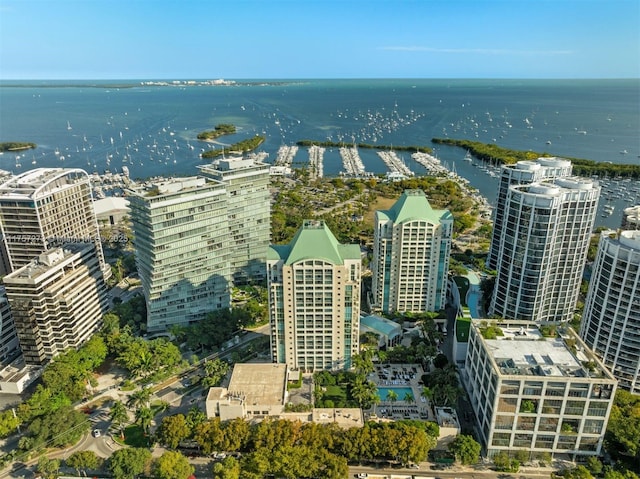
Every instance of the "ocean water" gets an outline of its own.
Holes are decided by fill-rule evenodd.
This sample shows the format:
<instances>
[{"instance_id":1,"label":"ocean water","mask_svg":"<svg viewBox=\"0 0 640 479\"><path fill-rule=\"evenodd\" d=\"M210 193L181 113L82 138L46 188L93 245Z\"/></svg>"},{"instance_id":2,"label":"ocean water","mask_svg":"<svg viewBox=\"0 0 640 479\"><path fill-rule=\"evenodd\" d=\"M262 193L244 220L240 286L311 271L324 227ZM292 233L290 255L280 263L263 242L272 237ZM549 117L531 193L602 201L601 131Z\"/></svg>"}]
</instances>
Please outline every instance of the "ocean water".
<instances>
[{"instance_id":1,"label":"ocean water","mask_svg":"<svg viewBox=\"0 0 640 479\"><path fill-rule=\"evenodd\" d=\"M233 123L239 131L219 140L228 145L255 135L267 136L259 151L270 153L267 161L274 162L279 147L304 139L358 142L385 145L431 145L431 138L438 137L493 142L504 147L600 161L640 164L640 89L636 80L299 80L248 82L232 86L151 86L132 81L112 82L0 82L0 141L26 141L38 144L35 150L0 155L0 169L18 172L41 166L79 167L91 172L118 171L127 165L133 178L178 174L196 174L202 152L217 145L197 141L196 135L221 123ZM480 170L475 162L463 162L464 152L457 148L438 146L435 153L443 163L471 181L491 202L495 195L497 179ZM336 176L343 169L338 150L329 148L324 155L324 176ZM373 150L359 150L367 172L386 173L386 167ZM426 170L412 160L406 152L400 156L417 175ZM307 149L300 149L294 159L294 167L308 162ZM624 196L615 200L621 208L636 199ZM599 220L607 226L617 226L618 216Z\"/></svg>"}]
</instances>

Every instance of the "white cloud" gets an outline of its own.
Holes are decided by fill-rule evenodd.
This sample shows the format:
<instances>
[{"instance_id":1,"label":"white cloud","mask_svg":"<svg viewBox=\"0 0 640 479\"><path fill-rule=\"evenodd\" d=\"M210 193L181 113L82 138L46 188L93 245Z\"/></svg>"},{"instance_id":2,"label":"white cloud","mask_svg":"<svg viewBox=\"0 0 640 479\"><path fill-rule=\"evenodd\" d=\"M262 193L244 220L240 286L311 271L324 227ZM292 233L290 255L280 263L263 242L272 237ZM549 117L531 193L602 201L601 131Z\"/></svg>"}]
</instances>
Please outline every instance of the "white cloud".
<instances>
[{"instance_id":1,"label":"white cloud","mask_svg":"<svg viewBox=\"0 0 640 479\"><path fill-rule=\"evenodd\" d=\"M468 49L464 48L460 49L448 48L441 48L418 46L387 46L385 47L380 47L381 50L392 51L428 52L437 53L470 54L493 55L569 55L575 52L569 50L522 50L500 49Z\"/></svg>"}]
</instances>

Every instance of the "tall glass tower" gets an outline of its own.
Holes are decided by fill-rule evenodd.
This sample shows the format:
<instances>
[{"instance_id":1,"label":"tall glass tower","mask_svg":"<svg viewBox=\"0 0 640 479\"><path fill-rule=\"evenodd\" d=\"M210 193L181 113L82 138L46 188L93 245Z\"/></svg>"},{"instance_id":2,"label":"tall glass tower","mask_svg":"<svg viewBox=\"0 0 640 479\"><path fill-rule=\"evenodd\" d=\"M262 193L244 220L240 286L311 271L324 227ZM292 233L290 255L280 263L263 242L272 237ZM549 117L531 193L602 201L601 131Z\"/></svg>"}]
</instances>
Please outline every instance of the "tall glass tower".
<instances>
[{"instance_id":1,"label":"tall glass tower","mask_svg":"<svg viewBox=\"0 0 640 479\"><path fill-rule=\"evenodd\" d=\"M134 234L137 267L143 288L147 305L147 331L162 331L175 324L186 326L204 318L209 311L230 307L230 255L226 192L223 183L201 177L171 179L146 185L128 191Z\"/></svg>"},{"instance_id":2,"label":"tall glass tower","mask_svg":"<svg viewBox=\"0 0 640 479\"><path fill-rule=\"evenodd\" d=\"M583 274L584 264L597 209L600 187L592 181L575 177L566 177L527 185L509 186L504 207L504 222L497 245L498 251L496 268L497 276L489 310L489 315L497 315L507 319L517 319L542 322L549 321L569 321L573 315Z\"/></svg>"},{"instance_id":3,"label":"tall glass tower","mask_svg":"<svg viewBox=\"0 0 640 479\"><path fill-rule=\"evenodd\" d=\"M534 161L521 161L511 165L502 165L501 174L493 217L493 231L489 253L487 259L487 268L496 270L497 265L500 239L504 225L505 208L509 187L513 185L524 185L558 177L567 177L571 175L572 166L570 161L553 157L551 158L539 158Z\"/></svg>"},{"instance_id":4,"label":"tall glass tower","mask_svg":"<svg viewBox=\"0 0 640 479\"><path fill-rule=\"evenodd\" d=\"M580 334L584 341L601 359L610 369L618 380L620 387L640 395L640 231L623 231L619 233L610 230L602 232L593 268L581 324Z\"/></svg>"}]
</instances>

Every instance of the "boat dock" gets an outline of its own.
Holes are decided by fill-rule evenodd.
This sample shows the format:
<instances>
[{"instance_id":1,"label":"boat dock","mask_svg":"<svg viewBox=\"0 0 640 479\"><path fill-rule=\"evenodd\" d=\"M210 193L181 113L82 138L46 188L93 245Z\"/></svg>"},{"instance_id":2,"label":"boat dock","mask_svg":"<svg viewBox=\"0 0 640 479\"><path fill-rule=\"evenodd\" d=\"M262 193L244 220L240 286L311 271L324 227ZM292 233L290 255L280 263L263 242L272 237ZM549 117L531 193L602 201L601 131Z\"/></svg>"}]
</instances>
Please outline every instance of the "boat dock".
<instances>
[{"instance_id":1,"label":"boat dock","mask_svg":"<svg viewBox=\"0 0 640 479\"><path fill-rule=\"evenodd\" d=\"M427 153L421 152L416 152L411 155L412 159L427 169L428 173L435 175L441 174L446 175L449 173L448 169L442 165L439 159Z\"/></svg>"},{"instance_id":2,"label":"boat dock","mask_svg":"<svg viewBox=\"0 0 640 479\"><path fill-rule=\"evenodd\" d=\"M359 155L357 148L353 147L341 147L339 150L342 159L343 167L344 171L347 176L358 177L365 176L366 174L364 165Z\"/></svg>"},{"instance_id":3,"label":"boat dock","mask_svg":"<svg viewBox=\"0 0 640 479\"><path fill-rule=\"evenodd\" d=\"M277 166L281 166L290 167L297 152L299 147L296 145L289 146L283 145L278 150L277 156L274 165Z\"/></svg>"},{"instance_id":4,"label":"boat dock","mask_svg":"<svg viewBox=\"0 0 640 479\"><path fill-rule=\"evenodd\" d=\"M404 163L398 156L396 152L392 151L378 151L377 154L382 160L390 171L391 174L398 175L402 175L408 177L415 175Z\"/></svg>"},{"instance_id":5,"label":"boat dock","mask_svg":"<svg viewBox=\"0 0 640 479\"><path fill-rule=\"evenodd\" d=\"M309 154L309 171L311 180L318 179L323 177L323 159L325 148L320 147L316 145L312 145L308 150Z\"/></svg>"}]
</instances>

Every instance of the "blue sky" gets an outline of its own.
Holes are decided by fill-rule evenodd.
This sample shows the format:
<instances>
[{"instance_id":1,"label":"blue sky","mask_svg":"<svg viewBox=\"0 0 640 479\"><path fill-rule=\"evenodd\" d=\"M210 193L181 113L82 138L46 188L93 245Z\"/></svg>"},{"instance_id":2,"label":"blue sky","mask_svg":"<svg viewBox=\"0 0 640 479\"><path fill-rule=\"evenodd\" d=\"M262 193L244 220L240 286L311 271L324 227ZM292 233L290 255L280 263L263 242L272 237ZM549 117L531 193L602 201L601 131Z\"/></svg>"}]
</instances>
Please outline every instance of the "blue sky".
<instances>
[{"instance_id":1,"label":"blue sky","mask_svg":"<svg viewBox=\"0 0 640 479\"><path fill-rule=\"evenodd\" d=\"M640 78L640 0L209 0L0 0L0 79L170 79L383 78Z\"/></svg>"}]
</instances>

